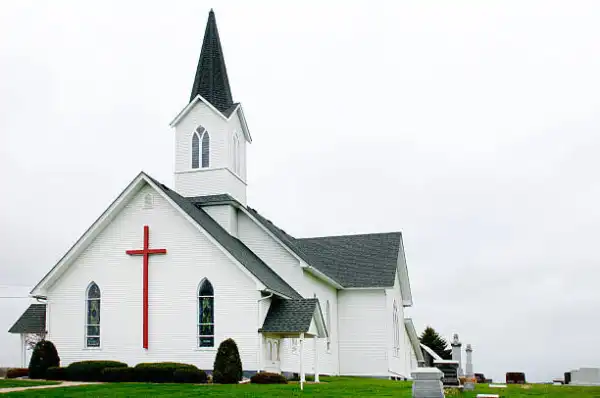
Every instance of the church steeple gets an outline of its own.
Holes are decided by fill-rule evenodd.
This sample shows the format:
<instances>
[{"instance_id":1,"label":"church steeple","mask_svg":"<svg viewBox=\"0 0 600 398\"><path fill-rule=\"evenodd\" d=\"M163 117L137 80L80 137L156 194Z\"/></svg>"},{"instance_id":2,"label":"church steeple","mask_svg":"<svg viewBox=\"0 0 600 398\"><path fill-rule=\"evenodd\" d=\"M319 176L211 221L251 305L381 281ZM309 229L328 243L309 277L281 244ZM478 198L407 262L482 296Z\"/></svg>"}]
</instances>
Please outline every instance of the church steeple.
<instances>
[{"instance_id":1,"label":"church steeple","mask_svg":"<svg viewBox=\"0 0 600 398\"><path fill-rule=\"evenodd\" d=\"M198 63L193 86L191 93L190 102L199 94L213 105L217 109L222 112L229 108L234 104L227 74L222 47L220 41L214 11L210 9L200 56Z\"/></svg>"}]
</instances>

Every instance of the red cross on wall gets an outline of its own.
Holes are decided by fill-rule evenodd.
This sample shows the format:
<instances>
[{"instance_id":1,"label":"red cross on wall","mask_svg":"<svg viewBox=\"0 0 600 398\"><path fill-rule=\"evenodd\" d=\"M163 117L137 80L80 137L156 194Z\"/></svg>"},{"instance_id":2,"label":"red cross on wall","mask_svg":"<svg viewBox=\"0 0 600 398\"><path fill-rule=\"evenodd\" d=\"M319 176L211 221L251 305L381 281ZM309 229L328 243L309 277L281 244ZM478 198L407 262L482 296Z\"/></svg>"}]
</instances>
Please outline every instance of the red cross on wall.
<instances>
[{"instance_id":1,"label":"red cross on wall","mask_svg":"<svg viewBox=\"0 0 600 398\"><path fill-rule=\"evenodd\" d=\"M143 256L143 348L148 350L148 274L149 256L152 254L166 254L166 249L149 249L149 228L146 224L144 227L144 238L143 249L139 250L127 250L125 254L132 255L139 255Z\"/></svg>"}]
</instances>

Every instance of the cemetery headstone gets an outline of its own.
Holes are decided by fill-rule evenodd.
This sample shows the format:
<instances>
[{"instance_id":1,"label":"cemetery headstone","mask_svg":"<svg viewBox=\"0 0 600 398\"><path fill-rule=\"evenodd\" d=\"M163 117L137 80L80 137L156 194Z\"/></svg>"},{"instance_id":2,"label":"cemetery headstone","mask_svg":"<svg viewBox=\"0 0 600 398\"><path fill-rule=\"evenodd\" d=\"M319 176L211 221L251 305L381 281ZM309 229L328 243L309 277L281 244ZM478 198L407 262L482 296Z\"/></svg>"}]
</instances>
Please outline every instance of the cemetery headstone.
<instances>
[{"instance_id":1,"label":"cemetery headstone","mask_svg":"<svg viewBox=\"0 0 600 398\"><path fill-rule=\"evenodd\" d=\"M588 386L600 386L600 368L582 368L570 372L571 374L570 385Z\"/></svg>"},{"instance_id":2,"label":"cemetery headstone","mask_svg":"<svg viewBox=\"0 0 600 398\"><path fill-rule=\"evenodd\" d=\"M507 372L506 375L506 383L509 384L524 384L526 383L525 374L521 372Z\"/></svg>"},{"instance_id":3,"label":"cemetery headstone","mask_svg":"<svg viewBox=\"0 0 600 398\"><path fill-rule=\"evenodd\" d=\"M468 391L470 390L474 390L475 378L473 370L472 353L473 352L471 344L467 344L466 353L466 380L464 385L464 389Z\"/></svg>"},{"instance_id":4,"label":"cemetery headstone","mask_svg":"<svg viewBox=\"0 0 600 398\"><path fill-rule=\"evenodd\" d=\"M442 384L446 387L452 387L459 386L460 384L458 373L459 365L458 361L448 360L434 360L434 367L440 370L443 374L442 380Z\"/></svg>"},{"instance_id":5,"label":"cemetery headstone","mask_svg":"<svg viewBox=\"0 0 600 398\"><path fill-rule=\"evenodd\" d=\"M462 357L461 350L462 344L459 339L458 334L454 334L453 339L451 343L452 351L452 360L458 362L458 376L460 377L464 376L463 370L462 367Z\"/></svg>"},{"instance_id":6,"label":"cemetery headstone","mask_svg":"<svg viewBox=\"0 0 600 398\"><path fill-rule=\"evenodd\" d=\"M445 398L442 382L443 372L436 368L426 367L428 368L418 368L410 374L413 378L412 391L412 398Z\"/></svg>"}]
</instances>

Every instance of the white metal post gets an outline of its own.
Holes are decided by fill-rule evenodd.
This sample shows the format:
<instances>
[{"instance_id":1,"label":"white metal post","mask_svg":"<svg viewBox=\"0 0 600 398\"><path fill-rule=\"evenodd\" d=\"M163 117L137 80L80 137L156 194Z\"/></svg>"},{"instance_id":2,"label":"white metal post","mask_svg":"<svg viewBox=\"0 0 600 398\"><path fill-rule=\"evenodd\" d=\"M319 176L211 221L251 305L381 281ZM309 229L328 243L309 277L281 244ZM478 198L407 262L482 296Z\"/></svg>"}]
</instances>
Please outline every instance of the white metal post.
<instances>
[{"instance_id":1,"label":"white metal post","mask_svg":"<svg viewBox=\"0 0 600 398\"><path fill-rule=\"evenodd\" d=\"M319 379L318 356L318 337L316 334L313 338L314 344L314 367L315 377L314 379L315 383L319 383Z\"/></svg>"},{"instance_id":2,"label":"white metal post","mask_svg":"<svg viewBox=\"0 0 600 398\"><path fill-rule=\"evenodd\" d=\"M304 363L304 333L301 333L300 336L300 383L301 389L303 389L303 385L305 381Z\"/></svg>"},{"instance_id":3,"label":"white metal post","mask_svg":"<svg viewBox=\"0 0 600 398\"><path fill-rule=\"evenodd\" d=\"M24 368L29 366L25 363L26 361L26 341L25 334L21 333L20 335L21 339L21 367Z\"/></svg>"}]
</instances>

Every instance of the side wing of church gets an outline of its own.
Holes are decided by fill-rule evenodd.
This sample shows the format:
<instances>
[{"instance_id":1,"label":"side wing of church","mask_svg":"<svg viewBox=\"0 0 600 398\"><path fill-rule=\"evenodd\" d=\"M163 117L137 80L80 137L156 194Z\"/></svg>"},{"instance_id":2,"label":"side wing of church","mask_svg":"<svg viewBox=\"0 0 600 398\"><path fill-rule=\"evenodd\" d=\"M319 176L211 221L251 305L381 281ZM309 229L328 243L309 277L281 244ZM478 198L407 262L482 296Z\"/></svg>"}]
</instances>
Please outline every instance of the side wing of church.
<instances>
[{"instance_id":1,"label":"side wing of church","mask_svg":"<svg viewBox=\"0 0 600 398\"><path fill-rule=\"evenodd\" d=\"M233 101L214 13L211 9L189 103L170 124L175 130L175 176L173 189L141 172L30 293L43 304L33 304L9 331L23 335L44 329L59 351L62 365L89 359L121 360L132 366L141 362L173 361L191 363L210 372L220 342L230 337L236 340L246 374L262 370L277 372L407 378L423 359L411 319L405 317L403 308L413 306L401 232L304 238L293 237L246 203L246 146L253 142L240 104Z\"/></svg>"}]
</instances>

